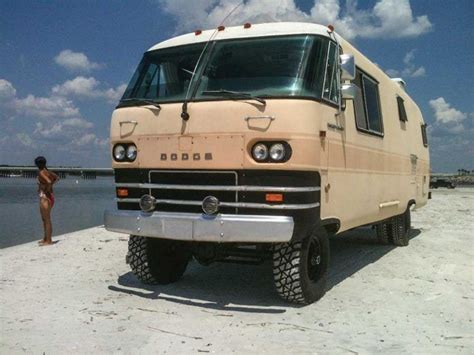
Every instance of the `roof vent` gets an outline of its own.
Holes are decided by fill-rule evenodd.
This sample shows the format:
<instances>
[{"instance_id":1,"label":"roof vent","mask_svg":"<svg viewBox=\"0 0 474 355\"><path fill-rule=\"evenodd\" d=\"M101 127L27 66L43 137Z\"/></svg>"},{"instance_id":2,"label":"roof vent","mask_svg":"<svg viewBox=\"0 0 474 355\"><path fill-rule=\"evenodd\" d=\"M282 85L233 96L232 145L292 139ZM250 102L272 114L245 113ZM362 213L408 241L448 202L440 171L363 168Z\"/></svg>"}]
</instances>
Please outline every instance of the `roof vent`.
<instances>
[{"instance_id":1,"label":"roof vent","mask_svg":"<svg viewBox=\"0 0 474 355\"><path fill-rule=\"evenodd\" d=\"M391 78L392 81L396 83L405 91L406 91L406 82L401 78Z\"/></svg>"}]
</instances>

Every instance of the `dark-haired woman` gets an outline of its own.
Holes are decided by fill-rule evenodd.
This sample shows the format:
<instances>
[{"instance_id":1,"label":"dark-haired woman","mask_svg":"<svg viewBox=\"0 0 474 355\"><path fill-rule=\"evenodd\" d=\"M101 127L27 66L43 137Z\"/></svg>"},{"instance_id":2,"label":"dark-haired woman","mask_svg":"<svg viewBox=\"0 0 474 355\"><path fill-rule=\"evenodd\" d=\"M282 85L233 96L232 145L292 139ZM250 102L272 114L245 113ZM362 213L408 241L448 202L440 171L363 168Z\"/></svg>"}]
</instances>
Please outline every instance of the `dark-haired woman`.
<instances>
[{"instance_id":1,"label":"dark-haired woman","mask_svg":"<svg viewBox=\"0 0 474 355\"><path fill-rule=\"evenodd\" d=\"M44 229L44 236L43 240L39 241L40 246L53 244L52 239L52 233L51 210L54 204L53 184L57 182L59 179L57 175L47 169L46 164L46 159L41 156L35 159L35 165L39 168L38 179L38 186L39 200L40 212Z\"/></svg>"}]
</instances>

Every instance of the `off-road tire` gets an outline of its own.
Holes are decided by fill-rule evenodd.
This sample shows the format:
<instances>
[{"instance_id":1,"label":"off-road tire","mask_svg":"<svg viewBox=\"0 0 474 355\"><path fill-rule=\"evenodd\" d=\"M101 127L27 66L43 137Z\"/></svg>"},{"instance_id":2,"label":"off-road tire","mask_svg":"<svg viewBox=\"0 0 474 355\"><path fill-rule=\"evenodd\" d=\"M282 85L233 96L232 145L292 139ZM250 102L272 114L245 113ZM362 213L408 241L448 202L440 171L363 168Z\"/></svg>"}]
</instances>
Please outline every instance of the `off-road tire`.
<instances>
[{"instance_id":1,"label":"off-road tire","mask_svg":"<svg viewBox=\"0 0 474 355\"><path fill-rule=\"evenodd\" d=\"M392 217L391 222L391 230L390 228L391 236L391 241L393 245L398 246L407 246L409 243L409 228L407 225L409 222L406 214L411 212L408 208L406 212L400 215Z\"/></svg>"},{"instance_id":2,"label":"off-road tire","mask_svg":"<svg viewBox=\"0 0 474 355\"><path fill-rule=\"evenodd\" d=\"M405 225L408 235L410 234L411 228L411 214L410 205L407 209L407 210L404 215L405 215L405 220L406 225Z\"/></svg>"},{"instance_id":3,"label":"off-road tire","mask_svg":"<svg viewBox=\"0 0 474 355\"><path fill-rule=\"evenodd\" d=\"M391 244L397 246L407 246L409 243L409 236L411 228L411 212L409 206L403 214L390 218L375 225L376 232L378 240L382 244Z\"/></svg>"},{"instance_id":4,"label":"off-road tire","mask_svg":"<svg viewBox=\"0 0 474 355\"><path fill-rule=\"evenodd\" d=\"M131 235L128 244L128 260L132 271L137 278L142 282L146 284L166 284L174 282L181 278L191 257L191 253L183 243L175 241L137 236Z\"/></svg>"},{"instance_id":5,"label":"off-road tire","mask_svg":"<svg viewBox=\"0 0 474 355\"><path fill-rule=\"evenodd\" d=\"M384 221L379 223L375 226L378 241L382 244L390 244L391 242L391 237L390 232L391 226L388 219Z\"/></svg>"},{"instance_id":6,"label":"off-road tire","mask_svg":"<svg viewBox=\"0 0 474 355\"><path fill-rule=\"evenodd\" d=\"M273 272L275 285L278 293L282 298L288 301L301 304L309 304L318 300L325 294L326 289L327 271L329 263L329 244L327 233L324 228L317 228L310 236L301 241L277 244L274 246L273 259Z\"/></svg>"}]
</instances>

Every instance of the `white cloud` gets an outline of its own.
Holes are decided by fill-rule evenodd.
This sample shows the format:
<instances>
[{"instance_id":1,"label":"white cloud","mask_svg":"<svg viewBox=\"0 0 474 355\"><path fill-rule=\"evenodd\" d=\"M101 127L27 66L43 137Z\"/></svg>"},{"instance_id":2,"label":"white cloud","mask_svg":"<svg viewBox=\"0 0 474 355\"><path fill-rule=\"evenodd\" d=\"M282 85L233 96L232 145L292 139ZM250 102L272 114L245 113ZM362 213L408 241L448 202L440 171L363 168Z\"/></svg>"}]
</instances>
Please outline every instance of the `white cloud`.
<instances>
[{"instance_id":1,"label":"white cloud","mask_svg":"<svg viewBox=\"0 0 474 355\"><path fill-rule=\"evenodd\" d=\"M428 101L433 111L434 109L436 121L444 124L449 123L460 123L466 119L467 114L460 111L454 108L448 103L446 101L443 97L439 97L439 98Z\"/></svg>"},{"instance_id":2,"label":"white cloud","mask_svg":"<svg viewBox=\"0 0 474 355\"><path fill-rule=\"evenodd\" d=\"M71 80L68 80L62 84L54 86L52 89L53 94L64 96L72 95L75 96L84 96L89 97L94 96L94 92L99 83L96 79L92 77L86 78L82 76L79 76Z\"/></svg>"},{"instance_id":3,"label":"white cloud","mask_svg":"<svg viewBox=\"0 0 474 355\"><path fill-rule=\"evenodd\" d=\"M106 90L103 91L103 96L110 102L114 103L120 100L120 99L123 95L127 86L127 84L121 84L114 88L110 88Z\"/></svg>"},{"instance_id":4,"label":"white cloud","mask_svg":"<svg viewBox=\"0 0 474 355\"><path fill-rule=\"evenodd\" d=\"M23 145L27 147L34 147L35 145L32 139L28 134L24 133L17 133L16 136L17 140Z\"/></svg>"},{"instance_id":5,"label":"white cloud","mask_svg":"<svg viewBox=\"0 0 474 355\"><path fill-rule=\"evenodd\" d=\"M101 67L100 63L91 62L87 56L84 53L71 51L73 50L66 49L60 52L54 59L57 64L71 71L81 71L88 72L94 69L97 69Z\"/></svg>"},{"instance_id":6,"label":"white cloud","mask_svg":"<svg viewBox=\"0 0 474 355\"><path fill-rule=\"evenodd\" d=\"M63 97L56 96L46 97L37 97L31 94L24 98L14 98L12 103L15 109L18 113L30 116L49 117L70 117L79 115L79 109L75 106L73 102Z\"/></svg>"},{"instance_id":7,"label":"white cloud","mask_svg":"<svg viewBox=\"0 0 474 355\"><path fill-rule=\"evenodd\" d=\"M92 77L87 77L79 76L71 80L68 80L62 84L54 86L52 89L52 94L63 96L71 96L87 98L105 98L109 102L113 103L118 101L121 97L126 88L126 84L121 84L114 88L99 89L100 82Z\"/></svg>"},{"instance_id":8,"label":"white cloud","mask_svg":"<svg viewBox=\"0 0 474 355\"><path fill-rule=\"evenodd\" d=\"M457 134L461 133L465 131L464 122L468 117L473 115L472 113L469 115L454 108L442 97L437 98L429 101L430 107L433 109L435 117L434 130L433 134L436 134L438 130L442 132L448 132L453 134Z\"/></svg>"},{"instance_id":9,"label":"white cloud","mask_svg":"<svg viewBox=\"0 0 474 355\"><path fill-rule=\"evenodd\" d=\"M410 50L405 56L403 60L405 66L402 70L393 69L389 69L385 72L391 77L415 78L425 76L426 72L425 68L422 66L417 67L413 62L415 57L415 50Z\"/></svg>"},{"instance_id":10,"label":"white cloud","mask_svg":"<svg viewBox=\"0 0 474 355\"><path fill-rule=\"evenodd\" d=\"M81 118L72 118L62 121L62 125L67 126L81 128L89 128L93 127L93 124L92 123Z\"/></svg>"},{"instance_id":11,"label":"white cloud","mask_svg":"<svg viewBox=\"0 0 474 355\"><path fill-rule=\"evenodd\" d=\"M0 121L2 121L2 130L0 134L0 145L4 150L5 155L13 162L24 161L40 151L52 159L68 159L66 164L89 165L101 165L109 161L108 154L108 139L99 134L93 128L93 123L82 117L80 110L71 99L53 90L49 97L39 97L31 94L24 97L18 97L14 86L5 79L0 79ZM87 88L97 90L98 82L94 80L72 80L65 88L70 94L85 95ZM101 97L108 99L116 98L123 88L123 84L117 87L99 90Z\"/></svg>"},{"instance_id":12,"label":"white cloud","mask_svg":"<svg viewBox=\"0 0 474 355\"><path fill-rule=\"evenodd\" d=\"M16 96L16 90L10 82L4 79L0 79L0 100L5 99L9 99L15 96Z\"/></svg>"},{"instance_id":13,"label":"white cloud","mask_svg":"<svg viewBox=\"0 0 474 355\"><path fill-rule=\"evenodd\" d=\"M78 146L88 146L92 144L95 145L105 147L108 143L108 139L101 139L97 137L94 133L87 133L72 141L72 143Z\"/></svg>"},{"instance_id":14,"label":"white cloud","mask_svg":"<svg viewBox=\"0 0 474 355\"><path fill-rule=\"evenodd\" d=\"M41 122L37 122L36 124L36 128L33 134L37 134L45 138L54 138L60 136L63 132L63 126L62 124L58 122L53 124L46 124L46 125Z\"/></svg>"},{"instance_id":15,"label":"white cloud","mask_svg":"<svg viewBox=\"0 0 474 355\"><path fill-rule=\"evenodd\" d=\"M347 0L342 7L339 0L314 0L312 9L307 13L298 8L294 0L249 0L245 2L237 0L199 0L191 2L187 0L158 0L164 11L175 17L177 32L191 31L197 28L215 28L239 3L243 4L226 20L225 25L238 25L247 22L256 23L280 21L299 21L320 23L324 25L333 24L337 32L349 39L360 37L365 38L393 38L416 37L431 30L433 26L426 15L414 17L409 0L378 0L374 7L370 9L359 9L355 0Z\"/></svg>"}]
</instances>

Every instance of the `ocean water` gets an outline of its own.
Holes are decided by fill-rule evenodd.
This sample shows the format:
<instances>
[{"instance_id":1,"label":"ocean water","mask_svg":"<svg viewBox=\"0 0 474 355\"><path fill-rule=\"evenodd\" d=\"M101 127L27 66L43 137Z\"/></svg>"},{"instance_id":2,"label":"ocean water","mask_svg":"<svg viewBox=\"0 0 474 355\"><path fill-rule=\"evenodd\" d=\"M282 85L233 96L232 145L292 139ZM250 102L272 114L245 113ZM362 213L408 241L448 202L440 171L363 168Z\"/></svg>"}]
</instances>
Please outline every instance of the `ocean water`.
<instances>
[{"instance_id":1,"label":"ocean water","mask_svg":"<svg viewBox=\"0 0 474 355\"><path fill-rule=\"evenodd\" d=\"M70 177L60 180L54 187L55 204L52 210L53 236L71 232L103 224L103 213L105 209L114 207L114 200L115 194L113 177L99 177L94 180L86 180ZM24 243L43 238L43 229L39 209L39 202L36 179L28 178L0 178L0 248L3 248Z\"/></svg>"}]
</instances>

